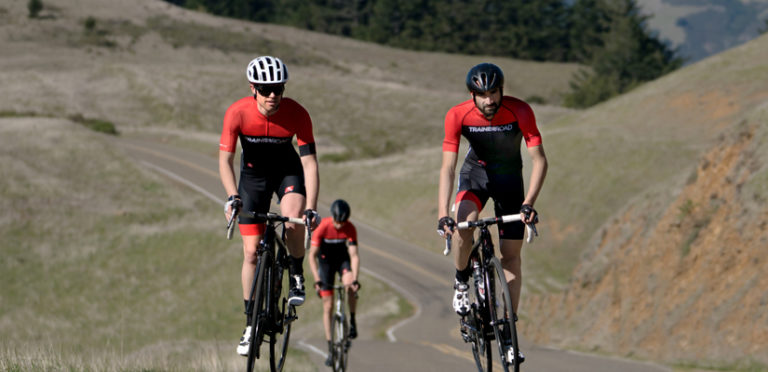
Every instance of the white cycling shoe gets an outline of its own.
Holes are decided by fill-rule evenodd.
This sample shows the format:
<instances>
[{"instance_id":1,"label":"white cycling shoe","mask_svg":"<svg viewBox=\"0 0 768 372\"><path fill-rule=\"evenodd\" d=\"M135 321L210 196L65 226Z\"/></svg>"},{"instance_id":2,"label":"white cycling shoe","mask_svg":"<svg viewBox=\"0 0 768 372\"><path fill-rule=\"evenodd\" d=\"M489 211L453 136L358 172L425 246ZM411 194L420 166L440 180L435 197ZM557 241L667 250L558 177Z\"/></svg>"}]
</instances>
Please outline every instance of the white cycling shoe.
<instances>
[{"instance_id":1,"label":"white cycling shoe","mask_svg":"<svg viewBox=\"0 0 768 372\"><path fill-rule=\"evenodd\" d=\"M252 328L249 324L245 329L239 343L237 347L237 353L242 356L248 356L250 343L251 333Z\"/></svg>"},{"instance_id":2,"label":"white cycling shoe","mask_svg":"<svg viewBox=\"0 0 768 372\"><path fill-rule=\"evenodd\" d=\"M519 363L520 364L521 364L525 361L525 357L522 352L518 350L516 355L514 349L511 345L509 348L508 346L506 358L507 362L508 363L512 364L514 359L518 357Z\"/></svg>"},{"instance_id":3,"label":"white cycling shoe","mask_svg":"<svg viewBox=\"0 0 768 372\"><path fill-rule=\"evenodd\" d=\"M456 279L454 286L455 291L453 301L453 307L457 314L464 316L468 314L470 309L470 305L468 293L469 285L465 282L460 282Z\"/></svg>"}]
</instances>

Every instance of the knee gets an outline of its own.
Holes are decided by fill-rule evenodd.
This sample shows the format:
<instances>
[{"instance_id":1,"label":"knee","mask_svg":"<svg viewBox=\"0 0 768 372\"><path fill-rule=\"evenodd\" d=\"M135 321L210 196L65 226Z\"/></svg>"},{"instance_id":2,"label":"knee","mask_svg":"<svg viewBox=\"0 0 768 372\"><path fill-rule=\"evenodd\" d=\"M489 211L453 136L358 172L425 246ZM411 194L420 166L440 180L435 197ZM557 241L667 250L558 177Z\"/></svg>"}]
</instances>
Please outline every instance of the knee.
<instances>
[{"instance_id":1,"label":"knee","mask_svg":"<svg viewBox=\"0 0 768 372\"><path fill-rule=\"evenodd\" d=\"M461 230L458 230L458 234L454 234L457 239L457 244L462 245L466 243L471 243L471 242L473 238L473 229L465 229Z\"/></svg>"},{"instance_id":2,"label":"knee","mask_svg":"<svg viewBox=\"0 0 768 372\"><path fill-rule=\"evenodd\" d=\"M244 252L244 262L248 264L255 265L256 265L258 257L257 251L256 247L250 248L245 247Z\"/></svg>"},{"instance_id":3,"label":"knee","mask_svg":"<svg viewBox=\"0 0 768 372\"><path fill-rule=\"evenodd\" d=\"M506 255L502 257L501 256L500 262L501 261L503 267L508 268L517 268L521 266L521 260L522 262L520 255Z\"/></svg>"},{"instance_id":4,"label":"knee","mask_svg":"<svg viewBox=\"0 0 768 372\"><path fill-rule=\"evenodd\" d=\"M331 298L332 300L332 296L326 296L322 298L323 304L323 309L325 313L329 313L331 312L333 303L332 304Z\"/></svg>"},{"instance_id":5,"label":"knee","mask_svg":"<svg viewBox=\"0 0 768 372\"><path fill-rule=\"evenodd\" d=\"M290 223L286 223L285 225L286 229L286 232L293 235L298 234L303 234L304 232L304 226L299 224Z\"/></svg>"}]
</instances>

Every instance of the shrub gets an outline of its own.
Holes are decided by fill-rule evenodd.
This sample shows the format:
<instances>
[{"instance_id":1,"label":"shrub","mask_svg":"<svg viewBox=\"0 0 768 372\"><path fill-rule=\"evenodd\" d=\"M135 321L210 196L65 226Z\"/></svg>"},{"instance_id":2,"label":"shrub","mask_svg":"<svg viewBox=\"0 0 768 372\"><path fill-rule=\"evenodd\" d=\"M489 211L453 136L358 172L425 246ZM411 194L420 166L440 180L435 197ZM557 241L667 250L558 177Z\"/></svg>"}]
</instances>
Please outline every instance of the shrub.
<instances>
[{"instance_id":1,"label":"shrub","mask_svg":"<svg viewBox=\"0 0 768 372\"><path fill-rule=\"evenodd\" d=\"M42 0L29 0L27 5L29 12L29 18L36 18L42 10L43 9L43 5Z\"/></svg>"}]
</instances>

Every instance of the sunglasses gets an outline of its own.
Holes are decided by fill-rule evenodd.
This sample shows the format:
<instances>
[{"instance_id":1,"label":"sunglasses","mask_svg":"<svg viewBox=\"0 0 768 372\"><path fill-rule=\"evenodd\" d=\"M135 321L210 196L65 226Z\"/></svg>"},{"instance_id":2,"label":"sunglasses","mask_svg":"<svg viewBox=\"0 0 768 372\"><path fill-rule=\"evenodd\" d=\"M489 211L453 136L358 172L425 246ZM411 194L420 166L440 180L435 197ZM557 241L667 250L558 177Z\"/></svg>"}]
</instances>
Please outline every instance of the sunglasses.
<instances>
[{"instance_id":1,"label":"sunglasses","mask_svg":"<svg viewBox=\"0 0 768 372\"><path fill-rule=\"evenodd\" d=\"M273 92L276 96L280 96L284 92L285 86L282 84L275 84L271 85L256 85L255 88L260 95L264 97L269 97Z\"/></svg>"}]
</instances>

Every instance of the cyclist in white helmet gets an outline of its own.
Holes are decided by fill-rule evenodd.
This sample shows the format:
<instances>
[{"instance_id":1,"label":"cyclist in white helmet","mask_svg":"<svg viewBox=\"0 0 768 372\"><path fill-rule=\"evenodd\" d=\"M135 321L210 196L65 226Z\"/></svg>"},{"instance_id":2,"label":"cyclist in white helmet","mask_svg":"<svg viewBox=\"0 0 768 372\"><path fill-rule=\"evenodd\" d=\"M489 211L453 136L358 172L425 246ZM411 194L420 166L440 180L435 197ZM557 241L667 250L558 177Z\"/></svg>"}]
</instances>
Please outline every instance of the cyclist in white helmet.
<instances>
[{"instance_id":1,"label":"cyclist in white helmet","mask_svg":"<svg viewBox=\"0 0 768 372\"><path fill-rule=\"evenodd\" d=\"M252 60L247 67L246 73L252 95L238 100L229 107L225 114L220 142L219 165L220 178L228 197L224 207L227 219L231 213L233 203L241 202L244 211L268 213L273 193L278 196L281 214L288 217L304 217L313 227L319 221L316 209L319 186L318 166L311 119L307 111L295 100L282 96L289 76L286 66L280 59L270 56L262 56ZM302 225L287 223L287 246L290 256L290 278L289 303L297 306L303 304L305 298L303 268L305 250L303 245L304 229ZM257 247L266 226L250 218L240 216L238 221L243 243L244 259L241 272L243 296L246 310L248 306L251 285L257 260ZM250 319L246 319L246 327L237 349L238 353L244 356L248 354L250 334ZM234 160L238 137L242 147L240 179L238 184L235 177ZM295 134L298 144L298 154L292 143Z\"/></svg>"}]
</instances>

